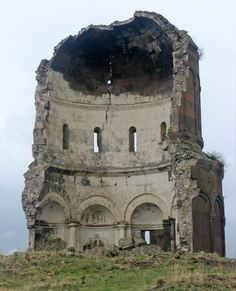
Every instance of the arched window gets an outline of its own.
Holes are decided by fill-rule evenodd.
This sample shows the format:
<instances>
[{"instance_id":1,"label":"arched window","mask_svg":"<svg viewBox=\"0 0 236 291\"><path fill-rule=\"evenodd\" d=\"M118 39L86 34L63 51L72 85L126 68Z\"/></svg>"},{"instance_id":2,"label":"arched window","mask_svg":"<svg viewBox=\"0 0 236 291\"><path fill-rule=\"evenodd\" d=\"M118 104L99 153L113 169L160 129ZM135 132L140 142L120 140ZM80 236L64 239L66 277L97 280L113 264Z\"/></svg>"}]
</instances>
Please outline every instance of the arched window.
<instances>
[{"instance_id":1,"label":"arched window","mask_svg":"<svg viewBox=\"0 0 236 291\"><path fill-rule=\"evenodd\" d=\"M137 152L137 133L136 128L132 126L132 127L129 128L129 151L132 152Z\"/></svg>"},{"instance_id":2,"label":"arched window","mask_svg":"<svg viewBox=\"0 0 236 291\"><path fill-rule=\"evenodd\" d=\"M64 150L68 150L69 149L69 145L70 133L69 126L66 124L64 124L63 127L63 148Z\"/></svg>"},{"instance_id":3,"label":"arched window","mask_svg":"<svg viewBox=\"0 0 236 291\"><path fill-rule=\"evenodd\" d=\"M98 127L96 127L94 130L93 134L94 144L94 153L102 152L101 151L102 142L101 129Z\"/></svg>"},{"instance_id":4,"label":"arched window","mask_svg":"<svg viewBox=\"0 0 236 291\"><path fill-rule=\"evenodd\" d=\"M161 142L163 142L166 136L167 132L167 127L165 122L162 122L160 128Z\"/></svg>"}]
</instances>

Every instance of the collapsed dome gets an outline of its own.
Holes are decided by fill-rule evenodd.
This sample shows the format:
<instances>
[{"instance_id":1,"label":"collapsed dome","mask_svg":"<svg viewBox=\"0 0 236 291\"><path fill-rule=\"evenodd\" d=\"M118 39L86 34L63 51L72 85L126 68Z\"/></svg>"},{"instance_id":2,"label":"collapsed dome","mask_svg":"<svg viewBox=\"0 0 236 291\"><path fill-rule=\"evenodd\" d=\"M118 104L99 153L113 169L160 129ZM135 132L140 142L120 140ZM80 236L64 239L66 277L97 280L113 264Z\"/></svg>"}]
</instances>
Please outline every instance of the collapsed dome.
<instances>
[{"instance_id":1,"label":"collapsed dome","mask_svg":"<svg viewBox=\"0 0 236 291\"><path fill-rule=\"evenodd\" d=\"M73 90L80 91L84 94L95 95L101 95L108 92L117 95L124 93L132 92L141 95L145 95L154 94L160 91L161 85L171 80L173 63L171 42L167 35L159 25L154 21L145 17L136 17L126 22L121 23L117 22L109 26L91 26L74 37L71 36L62 42L57 49L51 62L51 68L55 71L62 73L65 80L69 82L70 86Z\"/></svg>"}]
</instances>

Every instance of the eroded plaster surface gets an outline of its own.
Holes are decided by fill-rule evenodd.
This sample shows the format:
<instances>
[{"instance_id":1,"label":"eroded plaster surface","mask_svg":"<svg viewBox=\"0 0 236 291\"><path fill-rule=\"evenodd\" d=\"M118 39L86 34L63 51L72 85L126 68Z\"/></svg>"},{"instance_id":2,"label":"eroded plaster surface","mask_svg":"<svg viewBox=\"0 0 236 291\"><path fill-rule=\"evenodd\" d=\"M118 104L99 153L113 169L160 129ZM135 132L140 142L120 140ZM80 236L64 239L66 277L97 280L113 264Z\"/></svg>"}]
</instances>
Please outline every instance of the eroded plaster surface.
<instances>
[{"instance_id":1,"label":"eroded plaster surface","mask_svg":"<svg viewBox=\"0 0 236 291\"><path fill-rule=\"evenodd\" d=\"M115 22L108 26L90 26L74 36L70 36L58 44L51 60L42 60L37 70L37 84L35 96L36 114L34 130L33 161L25 175L25 188L22 195L22 203L26 215L29 231L29 248L36 249L45 248L59 238L65 246L81 250L97 243L103 245L118 245L125 240L144 239L148 231L151 243L159 244L164 250L182 248L196 251L200 250L215 251L224 256L224 210L222 189L223 165L218 161L207 156L202 150L203 142L201 132L200 87L198 61L198 49L186 31L179 30L159 14L139 11L132 18L125 22Z\"/></svg>"}]
</instances>

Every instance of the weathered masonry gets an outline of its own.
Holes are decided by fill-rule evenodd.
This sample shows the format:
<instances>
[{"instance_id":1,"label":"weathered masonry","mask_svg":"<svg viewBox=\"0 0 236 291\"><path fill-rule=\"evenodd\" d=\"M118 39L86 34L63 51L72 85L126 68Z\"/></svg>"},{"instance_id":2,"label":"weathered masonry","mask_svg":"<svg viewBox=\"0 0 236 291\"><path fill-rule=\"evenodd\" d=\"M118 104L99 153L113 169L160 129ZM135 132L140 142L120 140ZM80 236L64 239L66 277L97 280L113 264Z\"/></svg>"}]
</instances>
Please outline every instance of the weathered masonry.
<instances>
[{"instance_id":1,"label":"weathered masonry","mask_svg":"<svg viewBox=\"0 0 236 291\"><path fill-rule=\"evenodd\" d=\"M208 156L202 151L203 143L201 130L200 89L198 61L199 57L198 49L186 31L179 30L159 14L145 12L136 12L133 18L123 22L115 22L108 26L90 26L80 32L75 36L70 36L58 44L51 60L42 60L37 71L37 85L35 97L36 107L36 119L34 128L33 161L25 175L25 187L22 198L23 207L26 215L29 232L29 249L45 248L56 240L63 242L64 246L82 250L95 242L106 246L142 238L148 243L155 244L166 250L181 248L197 251L217 252L221 255L225 255L224 225L225 221L222 191L223 166L219 161Z\"/></svg>"}]
</instances>

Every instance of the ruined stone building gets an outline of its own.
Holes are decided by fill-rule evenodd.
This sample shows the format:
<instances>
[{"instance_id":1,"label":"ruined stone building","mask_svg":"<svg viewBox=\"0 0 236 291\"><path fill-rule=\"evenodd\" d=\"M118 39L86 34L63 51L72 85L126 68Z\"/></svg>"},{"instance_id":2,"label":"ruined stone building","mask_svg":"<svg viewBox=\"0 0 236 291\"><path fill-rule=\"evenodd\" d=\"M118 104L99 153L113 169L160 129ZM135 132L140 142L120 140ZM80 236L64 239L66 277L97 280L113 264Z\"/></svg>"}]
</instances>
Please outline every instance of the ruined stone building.
<instances>
[{"instance_id":1,"label":"ruined stone building","mask_svg":"<svg viewBox=\"0 0 236 291\"><path fill-rule=\"evenodd\" d=\"M215 251L222 255L225 255L224 225L225 221L222 189L223 165L216 159L207 155L202 151L203 143L201 125L199 66L199 53L198 48L186 31L179 30L160 15L147 12L136 12L133 18L123 22L115 22L108 26L98 26L92 25L82 30L75 36L69 36L57 45L51 60L42 60L37 70L37 86L35 95L36 115L34 130L33 161L25 175L25 187L22 198L23 207L26 215L29 232L29 249L39 249L59 237L69 247L82 251L90 242L99 240L104 245L119 245L121 241L142 238L151 244L156 244L168 251L183 248L195 251L203 250L209 252Z\"/></svg>"}]
</instances>

